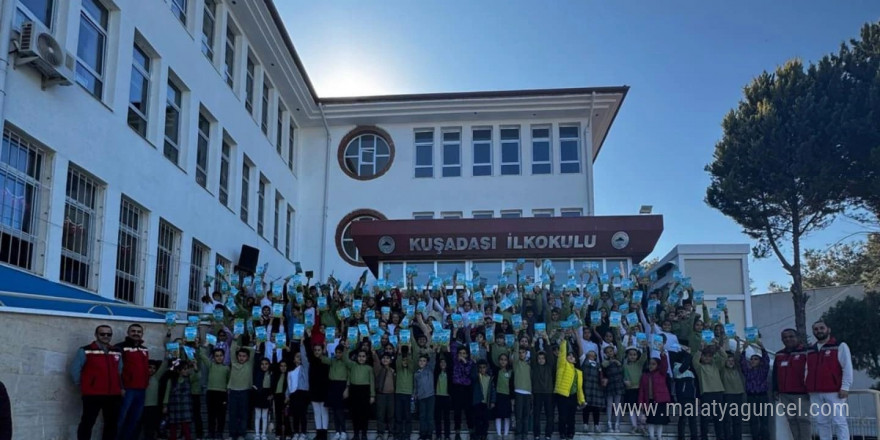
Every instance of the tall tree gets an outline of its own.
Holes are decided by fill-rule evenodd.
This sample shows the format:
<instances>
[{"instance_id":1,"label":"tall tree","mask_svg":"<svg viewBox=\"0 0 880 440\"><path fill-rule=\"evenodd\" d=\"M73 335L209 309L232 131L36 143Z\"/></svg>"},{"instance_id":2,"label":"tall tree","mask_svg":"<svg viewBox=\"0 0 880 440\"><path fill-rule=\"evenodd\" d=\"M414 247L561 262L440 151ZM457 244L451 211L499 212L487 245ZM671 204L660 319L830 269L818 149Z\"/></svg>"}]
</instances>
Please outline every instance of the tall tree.
<instances>
[{"instance_id":1,"label":"tall tree","mask_svg":"<svg viewBox=\"0 0 880 440\"><path fill-rule=\"evenodd\" d=\"M836 140L836 129L829 115L840 111L841 102L829 102L823 84L832 73L811 65L806 70L800 61L792 60L770 73L765 71L744 88L744 98L722 119L723 137L716 145L712 163L706 167L711 179L705 201L738 223L748 235L757 241L752 253L760 259L774 254L792 278L791 290L794 304L796 328L802 339L806 340L805 306L807 298L803 291L801 240L812 232L826 227L846 206L842 196L845 192L846 153Z\"/></svg>"}]
</instances>

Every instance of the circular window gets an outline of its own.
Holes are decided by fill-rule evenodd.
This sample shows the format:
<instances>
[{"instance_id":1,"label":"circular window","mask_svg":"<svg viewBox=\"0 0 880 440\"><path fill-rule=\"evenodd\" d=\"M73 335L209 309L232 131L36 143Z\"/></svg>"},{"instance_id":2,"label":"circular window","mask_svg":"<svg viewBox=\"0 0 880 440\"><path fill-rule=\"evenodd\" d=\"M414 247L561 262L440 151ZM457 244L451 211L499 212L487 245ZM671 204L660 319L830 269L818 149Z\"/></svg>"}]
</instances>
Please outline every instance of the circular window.
<instances>
[{"instance_id":1,"label":"circular window","mask_svg":"<svg viewBox=\"0 0 880 440\"><path fill-rule=\"evenodd\" d=\"M386 220L386 217L378 211L365 209L361 209L353 212L345 216L340 222L337 227L335 240L338 253L344 260L350 264L358 266L364 266L364 264L351 234L351 226L354 222L365 221Z\"/></svg>"},{"instance_id":2,"label":"circular window","mask_svg":"<svg viewBox=\"0 0 880 440\"><path fill-rule=\"evenodd\" d=\"M339 165L348 176L360 180L369 180L382 176L390 167L394 158L394 146L389 135L383 130L377 127L358 127L347 134L340 143L338 154Z\"/></svg>"}]
</instances>

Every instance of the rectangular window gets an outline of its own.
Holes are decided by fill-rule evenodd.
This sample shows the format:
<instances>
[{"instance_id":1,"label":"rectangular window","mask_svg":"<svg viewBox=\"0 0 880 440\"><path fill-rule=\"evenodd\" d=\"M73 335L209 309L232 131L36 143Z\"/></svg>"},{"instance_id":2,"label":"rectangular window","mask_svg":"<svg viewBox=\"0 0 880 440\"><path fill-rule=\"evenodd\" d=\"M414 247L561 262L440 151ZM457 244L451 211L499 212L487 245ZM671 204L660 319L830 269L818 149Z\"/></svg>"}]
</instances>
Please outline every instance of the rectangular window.
<instances>
[{"instance_id":1,"label":"rectangular window","mask_svg":"<svg viewBox=\"0 0 880 440\"><path fill-rule=\"evenodd\" d=\"M48 177L44 174L52 167L47 163L48 157L47 152L23 139L9 130L4 130L0 150L0 262L15 266L33 272L38 272L37 266L45 232L44 203L48 202L48 188L45 184Z\"/></svg>"},{"instance_id":2,"label":"rectangular window","mask_svg":"<svg viewBox=\"0 0 880 440\"><path fill-rule=\"evenodd\" d=\"M279 98L276 113L276 146L277 154L283 158L283 132L284 114L285 110L283 104Z\"/></svg>"},{"instance_id":3,"label":"rectangular window","mask_svg":"<svg viewBox=\"0 0 880 440\"><path fill-rule=\"evenodd\" d=\"M135 43L133 50L133 58L130 85L130 95L127 119L129 126L137 132L140 136L145 137L147 132L149 109L148 105L150 92L151 68L151 59L144 50Z\"/></svg>"},{"instance_id":4,"label":"rectangular window","mask_svg":"<svg viewBox=\"0 0 880 440\"><path fill-rule=\"evenodd\" d=\"M559 126L560 150L560 173L580 173L580 151L579 130L579 126Z\"/></svg>"},{"instance_id":5,"label":"rectangular window","mask_svg":"<svg viewBox=\"0 0 880 440\"><path fill-rule=\"evenodd\" d=\"M522 211L520 210L502 210L501 213L500 217L503 218L521 218L522 216Z\"/></svg>"},{"instance_id":6,"label":"rectangular window","mask_svg":"<svg viewBox=\"0 0 880 440\"><path fill-rule=\"evenodd\" d=\"M228 206L229 184L229 172L231 161L230 157L231 155L231 147L228 141L224 139L221 148L221 154L219 178L219 199L222 205Z\"/></svg>"},{"instance_id":7,"label":"rectangular window","mask_svg":"<svg viewBox=\"0 0 880 440\"><path fill-rule=\"evenodd\" d=\"M566 209L560 209L561 217L578 217L582 216L582 209L580 208L564 208Z\"/></svg>"},{"instance_id":8,"label":"rectangular window","mask_svg":"<svg viewBox=\"0 0 880 440\"><path fill-rule=\"evenodd\" d=\"M550 174L552 166L551 164L550 141L550 127L533 127L531 131L532 133L532 174Z\"/></svg>"},{"instance_id":9,"label":"rectangular window","mask_svg":"<svg viewBox=\"0 0 880 440\"><path fill-rule=\"evenodd\" d=\"M80 16L79 34L77 44L76 81L97 98L101 100L103 96L106 43L109 12L98 0L82 0L82 8Z\"/></svg>"},{"instance_id":10,"label":"rectangular window","mask_svg":"<svg viewBox=\"0 0 880 440\"><path fill-rule=\"evenodd\" d=\"M18 0L18 4L24 8L20 7L17 9L16 14L14 27L17 27L25 21L33 19L43 23L47 28L52 29L54 24L53 20L55 0Z\"/></svg>"},{"instance_id":11,"label":"rectangular window","mask_svg":"<svg viewBox=\"0 0 880 440\"><path fill-rule=\"evenodd\" d=\"M261 128L264 134L268 136L269 122L269 110L270 112L269 102L270 86L268 78L264 77L262 88L262 96L261 119Z\"/></svg>"},{"instance_id":12,"label":"rectangular window","mask_svg":"<svg viewBox=\"0 0 880 440\"><path fill-rule=\"evenodd\" d=\"M171 308L176 305L172 304L171 300L176 297L180 255L180 231L164 220L160 219L158 235L157 256L155 284L154 307L161 308Z\"/></svg>"},{"instance_id":13,"label":"rectangular window","mask_svg":"<svg viewBox=\"0 0 880 440\"><path fill-rule=\"evenodd\" d=\"M247 62L245 91L246 93L245 106L247 111L252 114L254 110L253 106L255 81L255 63L252 58L248 55Z\"/></svg>"},{"instance_id":14,"label":"rectangular window","mask_svg":"<svg viewBox=\"0 0 880 440\"><path fill-rule=\"evenodd\" d=\"M223 267L225 274L230 274L233 270L232 262L219 254L215 254L214 277L214 291L222 291L222 282L223 275L217 269L218 266Z\"/></svg>"},{"instance_id":15,"label":"rectangular window","mask_svg":"<svg viewBox=\"0 0 880 440\"><path fill-rule=\"evenodd\" d=\"M428 178L433 177L433 130L423 130L415 132L415 177L420 178Z\"/></svg>"},{"instance_id":16,"label":"rectangular window","mask_svg":"<svg viewBox=\"0 0 880 440\"><path fill-rule=\"evenodd\" d=\"M461 219L462 217L462 212L441 212L440 216L444 219Z\"/></svg>"},{"instance_id":17,"label":"rectangular window","mask_svg":"<svg viewBox=\"0 0 880 440\"><path fill-rule=\"evenodd\" d=\"M71 165L67 176L65 206L65 214L63 226L60 277L61 281L91 290L96 289L97 270L98 240L99 233L98 223L101 219L99 212L103 187L96 181Z\"/></svg>"},{"instance_id":18,"label":"rectangular window","mask_svg":"<svg viewBox=\"0 0 880 440\"><path fill-rule=\"evenodd\" d=\"M260 236L263 236L264 230L265 199L266 188L268 184L263 175L261 173L258 183L258 200L257 223L257 231Z\"/></svg>"},{"instance_id":19,"label":"rectangular window","mask_svg":"<svg viewBox=\"0 0 880 440\"><path fill-rule=\"evenodd\" d=\"M414 213L413 214L413 219L418 220L424 220L433 219L434 217L434 213L432 212L416 212Z\"/></svg>"},{"instance_id":20,"label":"rectangular window","mask_svg":"<svg viewBox=\"0 0 880 440\"><path fill-rule=\"evenodd\" d=\"M182 24L187 25L187 6L188 0L171 0L171 9L175 16L179 19Z\"/></svg>"},{"instance_id":21,"label":"rectangular window","mask_svg":"<svg viewBox=\"0 0 880 440\"><path fill-rule=\"evenodd\" d=\"M280 218L282 202L283 201L280 193L276 191L275 198L274 214L273 231L273 247L280 250L279 246L280 242Z\"/></svg>"},{"instance_id":22,"label":"rectangular window","mask_svg":"<svg viewBox=\"0 0 880 440\"><path fill-rule=\"evenodd\" d=\"M205 0L203 16L202 31L202 38L201 45L203 54L210 60L213 62L214 52L214 42L215 24L216 0Z\"/></svg>"},{"instance_id":23,"label":"rectangular window","mask_svg":"<svg viewBox=\"0 0 880 440\"><path fill-rule=\"evenodd\" d=\"M554 209L536 209L532 211L534 217L538 218L542 218L553 217L554 213Z\"/></svg>"},{"instance_id":24,"label":"rectangular window","mask_svg":"<svg viewBox=\"0 0 880 440\"><path fill-rule=\"evenodd\" d=\"M146 211L123 196L120 209L115 282L115 298L129 303L142 304L141 293L144 267L145 247L148 221Z\"/></svg>"},{"instance_id":25,"label":"rectangular window","mask_svg":"<svg viewBox=\"0 0 880 440\"><path fill-rule=\"evenodd\" d=\"M164 149L164 156L176 165L179 165L179 158L180 148L179 144L180 138L181 113L182 99L182 91L173 82L169 81L167 91L165 111L165 126Z\"/></svg>"},{"instance_id":26,"label":"rectangular window","mask_svg":"<svg viewBox=\"0 0 880 440\"><path fill-rule=\"evenodd\" d=\"M198 118L198 136L196 162L196 180L198 184L204 188L207 188L208 170L208 158L210 143L211 122L203 112L200 112Z\"/></svg>"},{"instance_id":27,"label":"rectangular window","mask_svg":"<svg viewBox=\"0 0 880 440\"><path fill-rule=\"evenodd\" d=\"M291 258L291 249L293 245L293 234L294 218L295 212L289 204L287 207L285 235L285 257L289 259Z\"/></svg>"},{"instance_id":28,"label":"rectangular window","mask_svg":"<svg viewBox=\"0 0 880 440\"><path fill-rule=\"evenodd\" d=\"M520 140L519 136L520 132L519 128L503 128L500 130L501 144L501 175L516 175L520 174Z\"/></svg>"},{"instance_id":29,"label":"rectangular window","mask_svg":"<svg viewBox=\"0 0 880 440\"><path fill-rule=\"evenodd\" d=\"M251 168L246 159L242 165L241 199L240 204L240 219L247 224L249 223L249 187Z\"/></svg>"},{"instance_id":30,"label":"rectangular window","mask_svg":"<svg viewBox=\"0 0 880 440\"><path fill-rule=\"evenodd\" d=\"M492 132L491 128L480 128L472 130L473 162L473 176L492 176Z\"/></svg>"},{"instance_id":31,"label":"rectangular window","mask_svg":"<svg viewBox=\"0 0 880 440\"><path fill-rule=\"evenodd\" d=\"M477 219L488 219L493 218L495 212L491 211L473 211L472 214L472 218Z\"/></svg>"},{"instance_id":32,"label":"rectangular window","mask_svg":"<svg viewBox=\"0 0 880 440\"><path fill-rule=\"evenodd\" d=\"M235 56L236 36L231 27L227 26L226 31L226 35L224 59L224 74L226 82L230 88L234 86L234 74Z\"/></svg>"},{"instance_id":33,"label":"rectangular window","mask_svg":"<svg viewBox=\"0 0 880 440\"><path fill-rule=\"evenodd\" d=\"M188 293L187 310L192 311L200 311L201 299L204 290L203 283L209 270L207 266L210 256L210 249L206 246L193 238L192 243Z\"/></svg>"},{"instance_id":34,"label":"rectangular window","mask_svg":"<svg viewBox=\"0 0 880 440\"><path fill-rule=\"evenodd\" d=\"M445 131L442 133L443 141L442 150L443 160L442 177L457 177L461 176L461 132L457 131Z\"/></svg>"},{"instance_id":35,"label":"rectangular window","mask_svg":"<svg viewBox=\"0 0 880 440\"><path fill-rule=\"evenodd\" d=\"M288 155L287 160L288 166L291 171L294 171L294 166L295 152L294 148L295 144L295 125L292 119L289 122L289 130L287 152Z\"/></svg>"}]
</instances>

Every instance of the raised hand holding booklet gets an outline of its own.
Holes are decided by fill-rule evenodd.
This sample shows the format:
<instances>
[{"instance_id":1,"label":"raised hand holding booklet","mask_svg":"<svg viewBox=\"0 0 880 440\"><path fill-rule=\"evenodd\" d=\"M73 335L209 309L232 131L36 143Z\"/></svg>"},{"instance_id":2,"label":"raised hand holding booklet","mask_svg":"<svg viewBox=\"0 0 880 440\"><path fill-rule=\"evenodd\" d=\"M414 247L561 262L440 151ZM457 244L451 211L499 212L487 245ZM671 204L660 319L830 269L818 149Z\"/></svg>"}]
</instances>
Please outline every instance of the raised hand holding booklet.
<instances>
[{"instance_id":1,"label":"raised hand holding booklet","mask_svg":"<svg viewBox=\"0 0 880 440\"><path fill-rule=\"evenodd\" d=\"M217 343L217 338L215 335L211 334L206 334L206 340L209 346L215 346Z\"/></svg>"},{"instance_id":2,"label":"raised hand holding booklet","mask_svg":"<svg viewBox=\"0 0 880 440\"><path fill-rule=\"evenodd\" d=\"M647 334L643 332L637 332L636 335L636 342L638 346L641 346L647 343Z\"/></svg>"},{"instance_id":3,"label":"raised hand holding booklet","mask_svg":"<svg viewBox=\"0 0 880 440\"><path fill-rule=\"evenodd\" d=\"M198 326L200 322L200 319L198 315L191 315L187 317L188 322L188 325L193 326Z\"/></svg>"},{"instance_id":4,"label":"raised hand holding booklet","mask_svg":"<svg viewBox=\"0 0 880 440\"><path fill-rule=\"evenodd\" d=\"M193 342L195 341L198 334L198 330L196 327L188 326L184 329L184 336L186 341L189 342Z\"/></svg>"},{"instance_id":5,"label":"raised hand holding booklet","mask_svg":"<svg viewBox=\"0 0 880 440\"><path fill-rule=\"evenodd\" d=\"M188 360L195 360L195 355L196 353L194 348L188 346L184 346L183 349Z\"/></svg>"},{"instance_id":6,"label":"raised hand holding booklet","mask_svg":"<svg viewBox=\"0 0 880 440\"><path fill-rule=\"evenodd\" d=\"M253 306L251 315L252 319L257 320L259 320L261 316L261 307L259 306Z\"/></svg>"},{"instance_id":7,"label":"raised hand holding booklet","mask_svg":"<svg viewBox=\"0 0 880 440\"><path fill-rule=\"evenodd\" d=\"M284 304L282 303L274 303L272 306L272 316L276 318L281 318L283 315L284 308Z\"/></svg>"},{"instance_id":8,"label":"raised hand holding booklet","mask_svg":"<svg viewBox=\"0 0 880 440\"><path fill-rule=\"evenodd\" d=\"M630 327L634 326L638 324L638 318L637 313L633 312L631 312L626 315L627 326Z\"/></svg>"},{"instance_id":9,"label":"raised hand holding booklet","mask_svg":"<svg viewBox=\"0 0 880 440\"><path fill-rule=\"evenodd\" d=\"M620 327L621 321L621 313L616 311L612 311L610 314L610 326L613 327Z\"/></svg>"},{"instance_id":10,"label":"raised hand holding booklet","mask_svg":"<svg viewBox=\"0 0 880 440\"><path fill-rule=\"evenodd\" d=\"M637 290L633 292L632 297L632 302L639 303L642 301L643 297L643 291L639 290Z\"/></svg>"},{"instance_id":11,"label":"raised hand holding booklet","mask_svg":"<svg viewBox=\"0 0 880 440\"><path fill-rule=\"evenodd\" d=\"M535 332L543 334L546 333L546 323L535 323Z\"/></svg>"},{"instance_id":12,"label":"raised hand holding booklet","mask_svg":"<svg viewBox=\"0 0 880 440\"><path fill-rule=\"evenodd\" d=\"M400 331L400 343L403 345L408 345L410 344L411 336L411 330L405 329L404 329Z\"/></svg>"},{"instance_id":13,"label":"raised hand holding booklet","mask_svg":"<svg viewBox=\"0 0 880 440\"><path fill-rule=\"evenodd\" d=\"M736 335L735 323L724 324L725 333L727 337L732 338Z\"/></svg>"},{"instance_id":14,"label":"raised hand holding booklet","mask_svg":"<svg viewBox=\"0 0 880 440\"><path fill-rule=\"evenodd\" d=\"M702 291L695 291L694 294L694 301L695 305L702 305L704 300L704 292Z\"/></svg>"},{"instance_id":15,"label":"raised hand holding booklet","mask_svg":"<svg viewBox=\"0 0 880 440\"><path fill-rule=\"evenodd\" d=\"M595 310L590 312L590 324L593 325L597 325L600 323L601 319L601 312L597 310Z\"/></svg>"},{"instance_id":16,"label":"raised hand holding booklet","mask_svg":"<svg viewBox=\"0 0 880 440\"><path fill-rule=\"evenodd\" d=\"M223 309L219 308L215 308L213 311L213 317L214 321L221 322L224 318L224 313Z\"/></svg>"},{"instance_id":17,"label":"raised hand holding booklet","mask_svg":"<svg viewBox=\"0 0 880 440\"><path fill-rule=\"evenodd\" d=\"M754 343L756 343L758 339L759 332L757 327L746 327L745 330L745 334L747 342Z\"/></svg>"},{"instance_id":18,"label":"raised hand holding booklet","mask_svg":"<svg viewBox=\"0 0 880 440\"><path fill-rule=\"evenodd\" d=\"M722 311L727 309L727 297L718 297L716 301L716 305L718 309L722 310Z\"/></svg>"},{"instance_id":19,"label":"raised hand holding booklet","mask_svg":"<svg viewBox=\"0 0 880 440\"><path fill-rule=\"evenodd\" d=\"M652 337L652 346L655 350L659 350L658 351L662 349L664 344L663 340L663 336L660 334L653 334Z\"/></svg>"},{"instance_id":20,"label":"raised hand holding booklet","mask_svg":"<svg viewBox=\"0 0 880 440\"><path fill-rule=\"evenodd\" d=\"M714 338L714 332L711 330L703 330L701 333L701 340L707 344L710 344Z\"/></svg>"},{"instance_id":21,"label":"raised hand holding booklet","mask_svg":"<svg viewBox=\"0 0 880 440\"><path fill-rule=\"evenodd\" d=\"M266 342L267 338L267 332L265 327L261 326L255 328L255 332L256 338L258 342Z\"/></svg>"},{"instance_id":22,"label":"raised hand holding booklet","mask_svg":"<svg viewBox=\"0 0 880 440\"><path fill-rule=\"evenodd\" d=\"M356 344L358 340L358 332L359 334L358 328L352 327L350 327L347 331L347 339L350 345L351 344Z\"/></svg>"},{"instance_id":23,"label":"raised hand holding booklet","mask_svg":"<svg viewBox=\"0 0 880 440\"><path fill-rule=\"evenodd\" d=\"M303 324L298 323L293 325L293 338L296 339L303 339L304 335L305 327Z\"/></svg>"},{"instance_id":24,"label":"raised hand holding booklet","mask_svg":"<svg viewBox=\"0 0 880 440\"><path fill-rule=\"evenodd\" d=\"M327 341L333 341L336 337L336 331L337 331L336 327L326 327L325 332L325 337Z\"/></svg>"},{"instance_id":25,"label":"raised hand holding booklet","mask_svg":"<svg viewBox=\"0 0 880 440\"><path fill-rule=\"evenodd\" d=\"M165 322L166 326L172 327L175 326L176 322L176 313L174 312L166 312L165 317Z\"/></svg>"},{"instance_id":26,"label":"raised hand holding booklet","mask_svg":"<svg viewBox=\"0 0 880 440\"><path fill-rule=\"evenodd\" d=\"M235 319L233 326L233 331L234 335L240 335L244 334L245 327L243 319Z\"/></svg>"},{"instance_id":27,"label":"raised hand holding booklet","mask_svg":"<svg viewBox=\"0 0 880 440\"><path fill-rule=\"evenodd\" d=\"M286 347L287 343L287 337L285 333L280 332L274 334L275 342L276 346L280 348Z\"/></svg>"}]
</instances>

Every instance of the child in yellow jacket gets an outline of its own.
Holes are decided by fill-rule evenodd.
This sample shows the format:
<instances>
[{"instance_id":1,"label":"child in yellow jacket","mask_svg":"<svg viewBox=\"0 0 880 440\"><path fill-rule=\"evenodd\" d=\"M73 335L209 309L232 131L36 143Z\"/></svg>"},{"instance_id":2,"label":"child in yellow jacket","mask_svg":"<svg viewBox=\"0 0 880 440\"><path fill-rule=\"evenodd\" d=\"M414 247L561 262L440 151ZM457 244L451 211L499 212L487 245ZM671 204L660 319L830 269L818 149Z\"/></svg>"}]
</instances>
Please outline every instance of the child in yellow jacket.
<instances>
[{"instance_id":1,"label":"child in yellow jacket","mask_svg":"<svg viewBox=\"0 0 880 440\"><path fill-rule=\"evenodd\" d=\"M575 414L577 408L585 406L585 398L583 392L583 372L576 367L576 355L568 350L567 341L562 341L559 350L555 387L554 392L556 401L556 405L559 410L559 431L561 440L570 440L574 438Z\"/></svg>"}]
</instances>

